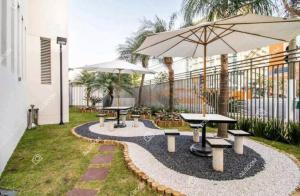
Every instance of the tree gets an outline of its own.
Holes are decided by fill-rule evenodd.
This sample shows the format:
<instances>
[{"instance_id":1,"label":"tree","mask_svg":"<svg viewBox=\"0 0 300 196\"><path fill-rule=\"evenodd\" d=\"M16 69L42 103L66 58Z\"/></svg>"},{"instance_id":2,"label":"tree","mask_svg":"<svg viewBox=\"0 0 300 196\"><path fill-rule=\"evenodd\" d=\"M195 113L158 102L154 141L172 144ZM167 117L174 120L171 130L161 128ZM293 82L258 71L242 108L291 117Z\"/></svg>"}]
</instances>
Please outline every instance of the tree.
<instances>
[{"instance_id":1,"label":"tree","mask_svg":"<svg viewBox=\"0 0 300 196\"><path fill-rule=\"evenodd\" d=\"M159 72L155 77L154 79L155 83L155 84L159 84L167 81L168 76L167 72Z\"/></svg>"},{"instance_id":2,"label":"tree","mask_svg":"<svg viewBox=\"0 0 300 196\"><path fill-rule=\"evenodd\" d=\"M117 74L111 73L104 73L98 72L95 77L94 83L93 84L95 88L102 89L106 95L110 97L110 104L112 104L114 97L114 91L115 89L119 91L123 90L131 94L132 94L132 79L130 75L128 74L121 74L120 77L120 81L119 83L119 78ZM104 99L103 102L105 101Z\"/></svg>"},{"instance_id":3,"label":"tree","mask_svg":"<svg viewBox=\"0 0 300 196\"><path fill-rule=\"evenodd\" d=\"M169 31L174 29L174 24L177 17L176 13L172 14L168 22L162 19L157 16L155 18L153 21L151 20L144 19L143 24L143 25L140 31L156 33L164 32L165 31ZM164 57L162 60L166 67L167 67L169 76L168 75L169 83L169 108L170 112L173 112L174 110L174 71L172 65L173 67L173 58L171 57Z\"/></svg>"},{"instance_id":4,"label":"tree","mask_svg":"<svg viewBox=\"0 0 300 196\"><path fill-rule=\"evenodd\" d=\"M118 50L120 58L121 59L123 59L131 63L137 63L137 61L140 61L141 62L143 67L146 68L148 67L149 60L149 56L136 53L135 52L143 42L148 35L152 33L151 32L143 31L139 31L132 37L127 38L124 44L119 45L117 50ZM142 77L140 83L138 98L138 106L141 106L142 92L145 76L145 74L142 74Z\"/></svg>"},{"instance_id":5,"label":"tree","mask_svg":"<svg viewBox=\"0 0 300 196\"><path fill-rule=\"evenodd\" d=\"M282 0L283 5L285 9L287 15L289 16L296 17L300 17L300 5L299 1L295 0L287 1L289 0Z\"/></svg>"},{"instance_id":6,"label":"tree","mask_svg":"<svg viewBox=\"0 0 300 196\"><path fill-rule=\"evenodd\" d=\"M92 93L96 90L95 84L96 74L94 72L82 71L79 76L77 76L74 82L74 84L79 85L81 85L85 87L85 96L87 107L89 107L89 104Z\"/></svg>"},{"instance_id":7,"label":"tree","mask_svg":"<svg viewBox=\"0 0 300 196\"><path fill-rule=\"evenodd\" d=\"M253 13L267 15L271 15L274 10L276 9L274 5L272 0L254 0L256 1L248 0L237 0L233 1L223 0L183 0L182 9L185 21L187 21L187 23L191 23L192 19L198 17L203 17L210 21L225 18L239 14ZM228 95L229 91L228 86L228 58L227 54L222 54L221 57L220 90L218 110L221 115L228 115L228 101L229 97ZM227 132L228 128L227 124L218 124L218 137L227 137Z\"/></svg>"}]
</instances>

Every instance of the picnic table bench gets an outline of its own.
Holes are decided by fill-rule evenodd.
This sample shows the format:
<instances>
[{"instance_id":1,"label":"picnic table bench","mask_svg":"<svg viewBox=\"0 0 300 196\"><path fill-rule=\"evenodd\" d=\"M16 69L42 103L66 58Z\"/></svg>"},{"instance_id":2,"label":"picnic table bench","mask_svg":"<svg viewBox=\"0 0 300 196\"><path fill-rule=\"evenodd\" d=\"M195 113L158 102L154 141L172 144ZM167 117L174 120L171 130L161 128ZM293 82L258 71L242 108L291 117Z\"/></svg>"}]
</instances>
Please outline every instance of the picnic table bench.
<instances>
[{"instance_id":1,"label":"picnic table bench","mask_svg":"<svg viewBox=\"0 0 300 196\"><path fill-rule=\"evenodd\" d=\"M242 130L228 130L228 133L234 136L234 149L235 153L239 154L243 154L244 138L245 137L250 136L250 133L247 132Z\"/></svg>"},{"instance_id":2,"label":"picnic table bench","mask_svg":"<svg viewBox=\"0 0 300 196\"><path fill-rule=\"evenodd\" d=\"M224 139L218 138L208 138L206 140L211 147L212 149L212 155L213 159L212 161L213 169L217 171L223 172L224 168L224 148L231 148L232 146L229 142Z\"/></svg>"},{"instance_id":3,"label":"picnic table bench","mask_svg":"<svg viewBox=\"0 0 300 196\"><path fill-rule=\"evenodd\" d=\"M175 136L180 135L180 132L178 130L174 129L175 130L165 130L164 132L167 137L167 144L168 152L175 152Z\"/></svg>"}]
</instances>

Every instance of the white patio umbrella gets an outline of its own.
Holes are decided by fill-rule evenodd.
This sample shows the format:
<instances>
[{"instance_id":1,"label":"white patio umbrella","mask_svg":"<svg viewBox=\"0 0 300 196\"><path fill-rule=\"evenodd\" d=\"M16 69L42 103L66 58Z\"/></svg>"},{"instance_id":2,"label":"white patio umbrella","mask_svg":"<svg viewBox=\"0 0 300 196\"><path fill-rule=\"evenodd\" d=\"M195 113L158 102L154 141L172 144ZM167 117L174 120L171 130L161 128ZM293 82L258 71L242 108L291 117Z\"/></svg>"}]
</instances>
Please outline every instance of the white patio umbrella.
<instances>
[{"instance_id":1,"label":"white patio umbrella","mask_svg":"<svg viewBox=\"0 0 300 196\"><path fill-rule=\"evenodd\" d=\"M136 52L142 54L159 57L204 57L204 63L203 68L204 72L203 93L206 94L206 57L214 55L223 54L235 53L265 46L281 42L287 42L296 37L300 32L300 19L289 19L251 14L240 15L212 22L207 22L173 31L159 33L148 37L146 39ZM202 111L205 117L206 110L205 99L202 95L203 104L204 106Z\"/></svg>"},{"instance_id":2,"label":"white patio umbrella","mask_svg":"<svg viewBox=\"0 0 300 196\"><path fill-rule=\"evenodd\" d=\"M105 62L97 64L89 65L87 65L83 67L79 67L79 69L81 69L89 71L100 72L113 73L117 73L118 75L119 84L120 82L120 77L121 73L124 74L130 74L134 73L145 74L153 74L157 73L153 71L148 69L141 66L136 65L125 61L119 60L115 60L113 61ZM120 102L120 100L119 89L117 89L118 91L118 95L117 99L118 99L117 105L119 108Z\"/></svg>"}]
</instances>

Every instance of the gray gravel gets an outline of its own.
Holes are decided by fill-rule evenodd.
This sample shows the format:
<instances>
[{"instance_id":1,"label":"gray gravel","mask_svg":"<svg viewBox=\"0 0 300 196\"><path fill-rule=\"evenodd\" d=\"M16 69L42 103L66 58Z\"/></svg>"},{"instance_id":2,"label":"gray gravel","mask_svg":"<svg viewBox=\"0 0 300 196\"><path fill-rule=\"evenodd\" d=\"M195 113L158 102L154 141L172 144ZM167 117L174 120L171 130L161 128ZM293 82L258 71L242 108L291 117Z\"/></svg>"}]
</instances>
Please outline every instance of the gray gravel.
<instances>
[{"instance_id":1,"label":"gray gravel","mask_svg":"<svg viewBox=\"0 0 300 196\"><path fill-rule=\"evenodd\" d=\"M253 150L247 147L244 148L245 155L239 155L235 154L232 148L226 149L224 151L224 172L215 172L212 168L212 157L197 157L189 152L189 148L192 143L191 140L191 136L181 135L176 138L176 153L168 153L167 148L166 137L163 135L147 135L147 138L143 137L121 137L111 136L90 132L89 127L97 123L89 123L80 127L75 130L78 134L91 138L111 139L135 143L147 150L159 161L168 168L183 174L211 180L217 180L222 181L227 180L242 179L253 176L264 169L265 162L263 158ZM252 166L250 170L245 172L245 168L248 167L251 163L256 162ZM147 126L151 126L148 123Z\"/></svg>"}]
</instances>

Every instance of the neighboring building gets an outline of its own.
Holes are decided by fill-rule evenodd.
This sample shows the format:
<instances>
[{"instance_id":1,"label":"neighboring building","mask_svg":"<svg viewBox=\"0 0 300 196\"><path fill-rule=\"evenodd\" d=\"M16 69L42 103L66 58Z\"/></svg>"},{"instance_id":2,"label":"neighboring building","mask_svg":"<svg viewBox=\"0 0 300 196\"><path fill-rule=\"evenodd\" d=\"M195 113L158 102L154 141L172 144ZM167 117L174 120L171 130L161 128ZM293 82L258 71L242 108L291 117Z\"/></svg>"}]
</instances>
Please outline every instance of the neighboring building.
<instances>
[{"instance_id":1,"label":"neighboring building","mask_svg":"<svg viewBox=\"0 0 300 196\"><path fill-rule=\"evenodd\" d=\"M59 75L59 45L56 44L56 37L68 37L68 0L0 0L0 7L0 96L0 164L0 175L24 132L27 126L27 113L30 104L34 104L39 109L39 124L54 124L59 123L60 115L59 110L60 106ZM69 118L68 103L68 45L63 47L63 84L64 122L68 122Z\"/></svg>"}]
</instances>

